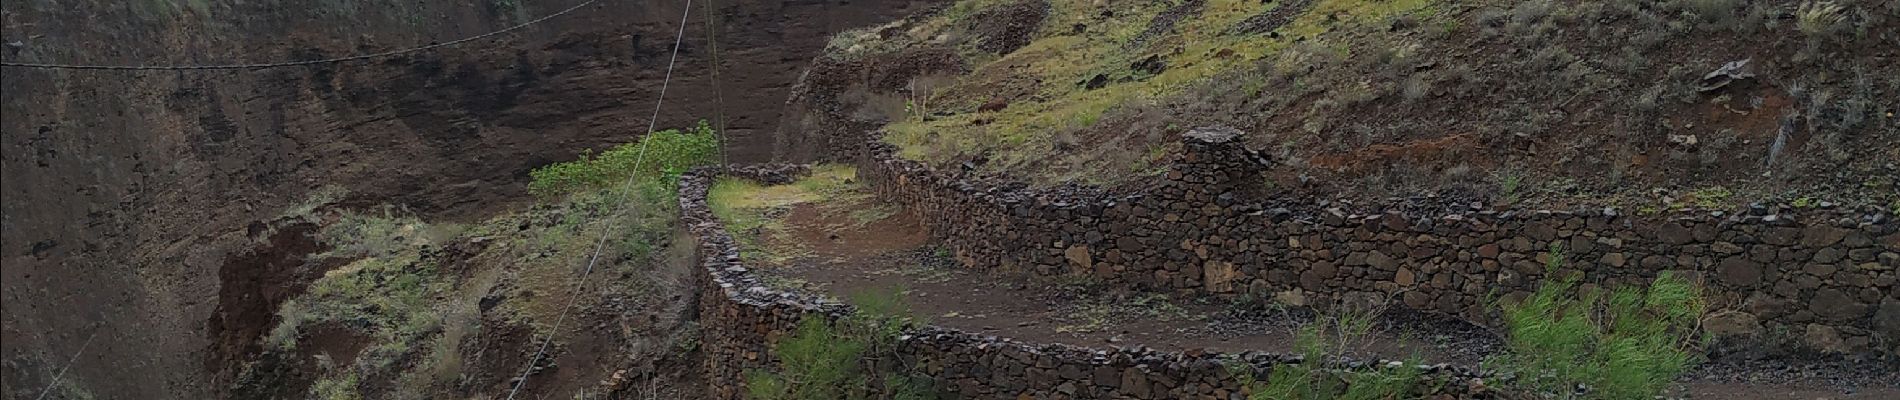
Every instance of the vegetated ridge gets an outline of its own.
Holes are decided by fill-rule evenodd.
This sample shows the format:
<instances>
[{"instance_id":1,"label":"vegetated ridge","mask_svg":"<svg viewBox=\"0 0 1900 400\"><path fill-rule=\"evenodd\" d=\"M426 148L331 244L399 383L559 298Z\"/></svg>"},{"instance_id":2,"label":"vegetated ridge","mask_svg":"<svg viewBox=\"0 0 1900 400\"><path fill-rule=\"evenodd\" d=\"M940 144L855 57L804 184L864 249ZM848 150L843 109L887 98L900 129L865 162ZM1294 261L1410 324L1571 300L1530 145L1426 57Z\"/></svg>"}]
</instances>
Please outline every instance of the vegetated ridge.
<instances>
[{"instance_id":1,"label":"vegetated ridge","mask_svg":"<svg viewBox=\"0 0 1900 400\"><path fill-rule=\"evenodd\" d=\"M1896 120L1896 46L1900 41L1900 6L1884 1L1375 1L1351 0L1090 2L972 0L887 25L840 34L792 95L812 116L788 136L820 142L878 128L910 158L1042 185L1070 183L1137 187L1141 177L1159 173L1179 134L1198 126L1223 125L1245 130L1250 146L1267 152L1278 164L1267 175L1278 197L1332 197L1365 200L1433 195L1478 203L1550 208L1611 206L1646 212L1683 208L1727 208L1754 202L1815 206L1844 204L1900 210L1900 120Z\"/></svg>"}]
</instances>

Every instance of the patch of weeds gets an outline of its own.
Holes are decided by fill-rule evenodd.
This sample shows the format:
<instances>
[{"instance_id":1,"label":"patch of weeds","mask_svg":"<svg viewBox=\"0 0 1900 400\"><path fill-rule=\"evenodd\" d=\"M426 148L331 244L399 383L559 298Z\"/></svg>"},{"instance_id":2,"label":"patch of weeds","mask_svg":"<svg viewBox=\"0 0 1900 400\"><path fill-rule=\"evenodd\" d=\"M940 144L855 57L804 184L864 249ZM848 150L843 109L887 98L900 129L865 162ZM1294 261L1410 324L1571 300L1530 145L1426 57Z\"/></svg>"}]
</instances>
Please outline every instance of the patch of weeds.
<instances>
[{"instance_id":1,"label":"patch of weeds","mask_svg":"<svg viewBox=\"0 0 1900 400\"><path fill-rule=\"evenodd\" d=\"M1802 3L1795 12L1796 19L1795 27L1807 37L1806 44L1803 50L1796 55L1796 60L1811 60L1818 56L1821 48L1826 42L1831 40L1841 31L1847 16L1844 7L1832 1L1820 1L1810 0Z\"/></svg>"},{"instance_id":2,"label":"patch of weeds","mask_svg":"<svg viewBox=\"0 0 1900 400\"><path fill-rule=\"evenodd\" d=\"M777 274L764 273L759 276L762 283L768 287L776 288L781 290L811 292L821 292L824 288L820 285L812 284L806 279L784 276Z\"/></svg>"},{"instance_id":3,"label":"patch of weeds","mask_svg":"<svg viewBox=\"0 0 1900 400\"><path fill-rule=\"evenodd\" d=\"M947 282L954 277L954 273L947 270L936 268L918 267L902 272L917 282L931 284Z\"/></svg>"},{"instance_id":4,"label":"patch of weeds","mask_svg":"<svg viewBox=\"0 0 1900 400\"><path fill-rule=\"evenodd\" d=\"M1050 278L1050 284L1059 291L1082 296L1093 296L1105 292L1107 286L1104 282L1092 275L1082 274L1066 274Z\"/></svg>"},{"instance_id":5,"label":"patch of weeds","mask_svg":"<svg viewBox=\"0 0 1900 400\"><path fill-rule=\"evenodd\" d=\"M613 258L624 260L646 260L670 242L670 236L677 213L677 205L673 190L676 186L649 182L628 187L620 187L574 196L570 203L591 205L602 214L597 220L610 221L596 229L614 228L622 230L608 235L612 249L618 249ZM591 233L582 237L592 239L599 236Z\"/></svg>"},{"instance_id":6,"label":"patch of weeds","mask_svg":"<svg viewBox=\"0 0 1900 400\"><path fill-rule=\"evenodd\" d=\"M894 206L883 204L876 205L857 209L849 211L849 216L857 227L863 227L871 223L883 220L896 214L898 209Z\"/></svg>"},{"instance_id":7,"label":"patch of weeds","mask_svg":"<svg viewBox=\"0 0 1900 400\"><path fill-rule=\"evenodd\" d=\"M341 377L334 377L321 379L311 386L310 393L312 399L321 400L362 400L363 396L358 388L359 384L358 375L353 371Z\"/></svg>"},{"instance_id":8,"label":"patch of weeds","mask_svg":"<svg viewBox=\"0 0 1900 400\"><path fill-rule=\"evenodd\" d=\"M434 307L435 299L447 286L439 281L434 264L406 254L392 257L365 258L328 273L312 285L309 293L284 305L279 311L283 318L271 334L273 344L283 348L293 347L300 325L319 322L342 322L366 331L377 338L376 343L358 363L381 368L416 349L416 340L439 330L442 316Z\"/></svg>"},{"instance_id":9,"label":"patch of weeds","mask_svg":"<svg viewBox=\"0 0 1900 400\"><path fill-rule=\"evenodd\" d=\"M324 185L310 191L304 200L284 210L279 217L286 219L300 219L307 220L312 218L316 210L339 201L348 195L349 191L341 186L331 185Z\"/></svg>"},{"instance_id":10,"label":"patch of weeds","mask_svg":"<svg viewBox=\"0 0 1900 400\"><path fill-rule=\"evenodd\" d=\"M1068 333L1083 333L1103 331L1111 324L1135 320L1197 320L1200 316L1190 314L1164 294L1154 293L1129 294L1125 293L1085 295L1072 304L1065 323L1055 328L1057 332Z\"/></svg>"},{"instance_id":11,"label":"patch of weeds","mask_svg":"<svg viewBox=\"0 0 1900 400\"><path fill-rule=\"evenodd\" d=\"M1285 314L1291 310L1290 305L1275 299L1271 293L1253 293L1236 296L1230 301L1224 312L1230 315L1252 315Z\"/></svg>"},{"instance_id":12,"label":"patch of weeds","mask_svg":"<svg viewBox=\"0 0 1900 400\"><path fill-rule=\"evenodd\" d=\"M1737 0L1689 0L1684 2L1688 10L1705 24L1705 28L1711 30L1727 29L1734 25L1736 20L1736 12L1739 8L1741 2Z\"/></svg>"},{"instance_id":13,"label":"patch of weeds","mask_svg":"<svg viewBox=\"0 0 1900 400\"><path fill-rule=\"evenodd\" d=\"M98 397L86 389L72 379L66 379L58 382L57 386L48 389L48 394L53 393L60 393L57 395L53 395L45 398L67 399L74 400L93 400Z\"/></svg>"},{"instance_id":14,"label":"patch of weeds","mask_svg":"<svg viewBox=\"0 0 1900 400\"><path fill-rule=\"evenodd\" d=\"M928 249L919 249L903 257L897 257L895 263L902 266L894 272L910 278L912 281L924 283L938 283L947 282L955 276L955 260L949 257L948 250L940 246Z\"/></svg>"},{"instance_id":15,"label":"patch of weeds","mask_svg":"<svg viewBox=\"0 0 1900 400\"><path fill-rule=\"evenodd\" d=\"M676 352L682 354L689 354L698 351L702 343L700 341L702 329L698 323L693 321L687 321L682 326L679 332L673 336L673 346Z\"/></svg>"},{"instance_id":16,"label":"patch of weeds","mask_svg":"<svg viewBox=\"0 0 1900 400\"><path fill-rule=\"evenodd\" d=\"M826 214L844 212L859 227L896 215L897 208L882 205L868 206L863 203L872 197L856 179L856 168L847 165L823 164L812 168L811 174L790 184L767 186L743 179L722 178L715 182L708 196L708 202L714 214L726 223L728 229L741 244L741 250L748 258L775 263L797 258L810 252L800 244L792 240L767 240L788 231L781 219L796 206L812 202Z\"/></svg>"},{"instance_id":17,"label":"patch of weeds","mask_svg":"<svg viewBox=\"0 0 1900 400\"><path fill-rule=\"evenodd\" d=\"M1276 365L1269 371L1265 382L1258 381L1251 368L1243 367L1235 371L1243 387L1249 388L1250 400L1287 399L1318 400L1375 400L1412 398L1429 387L1423 387L1421 362L1417 355L1408 361L1392 365L1377 365L1358 370L1326 368L1325 363L1369 341L1377 312L1344 312L1336 315L1322 317L1300 329L1295 338L1295 348L1304 357L1303 362Z\"/></svg>"},{"instance_id":18,"label":"patch of weeds","mask_svg":"<svg viewBox=\"0 0 1900 400\"><path fill-rule=\"evenodd\" d=\"M932 256L939 259L952 260L955 256L947 246L937 246L932 252Z\"/></svg>"},{"instance_id":19,"label":"patch of weeds","mask_svg":"<svg viewBox=\"0 0 1900 400\"><path fill-rule=\"evenodd\" d=\"M795 331L772 346L772 354L779 362L776 369L755 369L747 371L745 381L747 398L765 400L899 399L905 400L935 398L926 385L901 367L895 351L896 337L913 321L901 289L861 293L851 297L857 311L833 322L820 315L811 315L802 319Z\"/></svg>"},{"instance_id":20,"label":"patch of weeds","mask_svg":"<svg viewBox=\"0 0 1900 400\"><path fill-rule=\"evenodd\" d=\"M760 196L766 193L763 186L747 180L722 177L716 181L709 194L709 203L715 216L719 217L741 246L741 252L749 259L769 259L765 241L768 236L786 229L777 217L789 209L787 204L757 204L772 200L761 200Z\"/></svg>"},{"instance_id":21,"label":"patch of weeds","mask_svg":"<svg viewBox=\"0 0 1900 400\"><path fill-rule=\"evenodd\" d=\"M650 179L632 186L616 185L605 189L585 190L567 195L558 203L537 205L528 215L530 229L503 233L515 265L512 286L516 290L538 294L531 296L509 296L499 310L512 322L534 324L538 327L551 323L564 305L555 300L573 290L577 277L592 263L594 268L633 274L632 269L650 265L673 240L676 211L672 188ZM605 242L596 260L593 252L601 244L604 237Z\"/></svg>"},{"instance_id":22,"label":"patch of weeds","mask_svg":"<svg viewBox=\"0 0 1900 400\"><path fill-rule=\"evenodd\" d=\"M883 40L879 32L898 25L903 21L896 21L884 25L852 29L836 34L828 40L827 44L822 54L828 58L840 61L853 61L872 55L891 52L900 49L905 45L909 44L909 40Z\"/></svg>"},{"instance_id":23,"label":"patch of weeds","mask_svg":"<svg viewBox=\"0 0 1900 400\"><path fill-rule=\"evenodd\" d=\"M1537 291L1522 301L1501 305L1510 351L1493 362L1520 378L1519 384L1562 398L1623 399L1649 398L1661 392L1693 363L1706 338L1695 331L1705 306L1698 286L1665 270L1647 287L1620 287L1605 296L1599 291L1578 291L1578 276L1547 281ZM1548 260L1546 269L1554 274L1563 261L1559 252Z\"/></svg>"},{"instance_id":24,"label":"patch of weeds","mask_svg":"<svg viewBox=\"0 0 1900 400\"><path fill-rule=\"evenodd\" d=\"M465 297L449 305L443 314L441 334L433 339L426 349L430 354L421 360L415 374L405 378L414 383L404 385L399 391L410 390L418 391L413 398L427 397L420 390L433 385L453 384L463 375L465 363L460 347L466 338L482 336L481 313L478 307L479 295ZM486 285L477 285L474 293L485 293L489 290L481 286L492 286L492 280Z\"/></svg>"},{"instance_id":25,"label":"patch of weeds","mask_svg":"<svg viewBox=\"0 0 1900 400\"><path fill-rule=\"evenodd\" d=\"M1408 77L1402 84L1401 94L1406 101L1413 102L1422 99L1431 92L1433 84L1428 73L1419 73Z\"/></svg>"},{"instance_id":26,"label":"patch of weeds","mask_svg":"<svg viewBox=\"0 0 1900 400\"><path fill-rule=\"evenodd\" d=\"M1695 190L1689 193L1685 202L1696 207L1707 209L1721 208L1727 205L1728 200L1733 196L1733 192L1722 186L1712 186Z\"/></svg>"},{"instance_id":27,"label":"patch of weeds","mask_svg":"<svg viewBox=\"0 0 1900 400\"><path fill-rule=\"evenodd\" d=\"M1086 304L1069 313L1065 323L1056 327L1055 331L1059 333L1085 333L1101 331L1107 326L1115 310L1103 304Z\"/></svg>"},{"instance_id":28,"label":"patch of weeds","mask_svg":"<svg viewBox=\"0 0 1900 400\"><path fill-rule=\"evenodd\" d=\"M1498 177L1499 197L1501 202L1508 204L1514 204L1520 199L1524 175L1518 172L1503 172Z\"/></svg>"},{"instance_id":29,"label":"patch of weeds","mask_svg":"<svg viewBox=\"0 0 1900 400\"><path fill-rule=\"evenodd\" d=\"M332 250L324 255L332 257L368 257L383 256L430 243L429 225L399 208L386 206L376 215L347 212L338 221L323 228L319 235L323 242L332 246Z\"/></svg>"},{"instance_id":30,"label":"patch of weeds","mask_svg":"<svg viewBox=\"0 0 1900 400\"><path fill-rule=\"evenodd\" d=\"M671 184L678 175L695 166L711 164L717 160L718 144L716 135L706 121L700 120L697 126L684 130L671 129L652 133L635 142L620 145L594 156L591 150L582 153L578 160L553 164L537 168L530 172L532 180L529 186L530 192L543 197L575 192L582 189L601 188L627 180L631 175L646 178L658 178L662 182Z\"/></svg>"},{"instance_id":31,"label":"patch of weeds","mask_svg":"<svg viewBox=\"0 0 1900 400\"><path fill-rule=\"evenodd\" d=\"M1795 13L1797 29L1804 34L1814 37L1820 37L1835 33L1846 18L1845 7L1833 1L1821 0L1822 1L1808 0L1799 5Z\"/></svg>"},{"instance_id":32,"label":"patch of weeds","mask_svg":"<svg viewBox=\"0 0 1900 400\"><path fill-rule=\"evenodd\" d=\"M1188 319L1192 318L1185 309L1176 304L1169 296L1158 293L1146 293L1135 297L1125 303L1125 307L1130 308L1144 310L1141 315L1151 317L1158 317L1170 319Z\"/></svg>"},{"instance_id":33,"label":"patch of weeds","mask_svg":"<svg viewBox=\"0 0 1900 400\"><path fill-rule=\"evenodd\" d=\"M311 309L297 299L291 299L280 305L277 315L278 323L266 337L265 344L269 347L284 350L291 350L295 348L304 323L312 319Z\"/></svg>"}]
</instances>

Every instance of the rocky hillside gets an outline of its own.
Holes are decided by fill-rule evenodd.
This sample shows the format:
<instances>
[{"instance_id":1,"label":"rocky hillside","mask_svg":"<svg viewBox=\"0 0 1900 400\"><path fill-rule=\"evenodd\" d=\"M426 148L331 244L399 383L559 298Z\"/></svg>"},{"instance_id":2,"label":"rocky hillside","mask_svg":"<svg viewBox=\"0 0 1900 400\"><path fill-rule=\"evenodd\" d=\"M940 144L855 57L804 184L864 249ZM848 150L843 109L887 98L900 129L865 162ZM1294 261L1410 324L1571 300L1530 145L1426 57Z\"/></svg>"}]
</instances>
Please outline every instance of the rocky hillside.
<instances>
[{"instance_id":1,"label":"rocky hillside","mask_svg":"<svg viewBox=\"0 0 1900 400\"><path fill-rule=\"evenodd\" d=\"M1120 2L1040 0L971 0L908 20L840 35L793 96L813 117L801 121L814 139L781 141L817 143L879 127L909 158L1046 185L1073 183L1114 186L1163 171L1181 133L1198 126L1225 125L1245 131L1250 146L1269 153L1277 165L1265 176L1279 197L1338 197L1382 201L1388 197L1435 195L1479 203L1546 207L1603 206L1650 212L1683 207L1729 208L1753 202L1777 202L1798 207L1844 204L1900 210L1900 120L1896 120L1900 4L1888 1L1760 1L1730 0L1528 1L1201 0Z\"/></svg>"},{"instance_id":2,"label":"rocky hillside","mask_svg":"<svg viewBox=\"0 0 1900 400\"><path fill-rule=\"evenodd\" d=\"M4 302L0 372L6 398L37 396L67 360L84 350L61 381L60 393L98 398L215 398L230 394L247 362L257 360L282 303L307 291L323 270L344 266L317 264L332 245L308 236L324 229L283 219L287 210L334 185L337 210L381 210L438 223L477 222L534 200L525 191L529 169L631 140L647 125L684 3L609 0L507 35L431 52L365 62L264 70L149 72L0 69L0 162L4 167L0 221L0 296ZM0 8L0 53L7 62L133 65L242 63L316 59L405 48L493 31L580 4L493 0L476 2L92 1L73 2L17 1ZM787 84L835 31L894 18L913 8L907 0L836 3L743 1L694 4L660 126L683 126L708 118L728 127L726 154L736 160L765 158Z\"/></svg>"}]
</instances>

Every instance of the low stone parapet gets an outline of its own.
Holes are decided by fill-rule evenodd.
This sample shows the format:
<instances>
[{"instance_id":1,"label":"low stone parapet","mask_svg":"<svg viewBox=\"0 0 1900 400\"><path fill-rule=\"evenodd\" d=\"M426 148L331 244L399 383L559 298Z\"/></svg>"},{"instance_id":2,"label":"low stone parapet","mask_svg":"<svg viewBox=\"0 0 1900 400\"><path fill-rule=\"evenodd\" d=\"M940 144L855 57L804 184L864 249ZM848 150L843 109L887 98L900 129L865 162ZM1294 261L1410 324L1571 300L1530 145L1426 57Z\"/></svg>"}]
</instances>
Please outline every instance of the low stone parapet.
<instances>
[{"instance_id":1,"label":"low stone parapet","mask_svg":"<svg viewBox=\"0 0 1900 400\"><path fill-rule=\"evenodd\" d=\"M1428 198L1365 206L1336 201L1263 198L1263 173L1271 161L1242 145L1235 130L1209 128L1188 133L1172 170L1134 192L1118 193L1083 187L1032 188L963 171L938 171L898 156L895 147L872 138L856 160L859 174L883 198L911 209L966 267L1092 277L1111 286L1139 290L1221 295L1270 295L1296 303L1376 302L1452 315L1482 323L1495 321L1494 300L1524 297L1552 275L1579 276L1585 288L1644 284L1665 270L1689 275L1702 284L1713 301L1716 334L1757 341L1772 332L1793 332L1805 348L1834 353L1892 353L1900 338L1900 295L1895 271L1900 268L1900 225L1889 210L1754 208L1743 210L1697 210L1635 215L1609 208L1561 211L1500 210Z\"/></svg>"}]
</instances>

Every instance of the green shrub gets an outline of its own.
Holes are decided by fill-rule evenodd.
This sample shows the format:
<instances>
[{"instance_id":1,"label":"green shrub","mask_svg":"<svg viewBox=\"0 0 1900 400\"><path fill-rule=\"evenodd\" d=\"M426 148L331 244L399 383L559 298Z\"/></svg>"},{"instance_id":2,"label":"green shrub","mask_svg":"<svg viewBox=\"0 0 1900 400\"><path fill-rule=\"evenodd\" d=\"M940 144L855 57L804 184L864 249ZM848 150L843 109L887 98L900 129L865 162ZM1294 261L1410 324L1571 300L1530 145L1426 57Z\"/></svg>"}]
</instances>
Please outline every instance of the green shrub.
<instances>
[{"instance_id":1,"label":"green shrub","mask_svg":"<svg viewBox=\"0 0 1900 400\"><path fill-rule=\"evenodd\" d=\"M715 133L705 120L701 120L696 126L683 131L670 129L653 133L634 142L620 145L596 155L585 151L578 160L547 165L531 171L530 192L543 197L568 193L581 189L598 188L626 180L631 176L641 179L656 179L669 184L681 174L693 167L714 163L717 159L719 143ZM642 156L642 146L646 147Z\"/></svg>"},{"instance_id":2,"label":"green shrub","mask_svg":"<svg viewBox=\"0 0 1900 400\"><path fill-rule=\"evenodd\" d=\"M763 400L795 400L878 399L905 400L933 398L926 385L902 372L895 358L896 337L910 321L908 304L900 297L901 290L861 293L851 298L858 311L835 322L817 316L803 318L795 332L775 345L771 351L780 362L778 371L756 369L748 371L745 378L748 398Z\"/></svg>"},{"instance_id":3,"label":"green shrub","mask_svg":"<svg viewBox=\"0 0 1900 400\"><path fill-rule=\"evenodd\" d=\"M1516 373L1522 385L1566 398L1617 399L1647 399L1659 393L1694 362L1703 339L1694 332L1705 305L1698 288L1687 280L1666 271L1647 287L1620 287L1604 298L1599 291L1576 291L1576 276L1549 281L1525 300L1502 306L1507 329L1509 352L1498 360L1505 370ZM1563 259L1555 247L1547 264L1553 275ZM1578 387L1588 388L1581 394Z\"/></svg>"}]
</instances>

